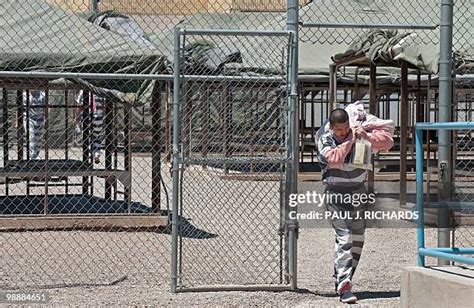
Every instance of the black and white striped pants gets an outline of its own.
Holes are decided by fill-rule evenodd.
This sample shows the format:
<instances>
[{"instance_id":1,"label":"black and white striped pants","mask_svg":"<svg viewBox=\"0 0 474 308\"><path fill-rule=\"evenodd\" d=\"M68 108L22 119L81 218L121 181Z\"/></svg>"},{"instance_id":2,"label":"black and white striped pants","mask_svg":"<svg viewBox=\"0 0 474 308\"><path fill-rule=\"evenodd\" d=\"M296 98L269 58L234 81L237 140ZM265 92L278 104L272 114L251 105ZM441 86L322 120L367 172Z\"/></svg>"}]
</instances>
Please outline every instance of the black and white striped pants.
<instances>
[{"instance_id":1,"label":"black and white striped pants","mask_svg":"<svg viewBox=\"0 0 474 308\"><path fill-rule=\"evenodd\" d=\"M355 271L358 265L361 255L364 242L364 237L366 225L364 214L367 208L367 204L361 204L356 207L351 203L345 203L343 199L341 203L341 198L331 198L326 203L326 210L332 213L337 212L337 215L331 215L330 221L335 233L335 251L334 272L335 286L338 293L346 283L351 283ZM368 194L363 185L355 190L345 189L326 189L326 194L330 194L334 195L341 194Z\"/></svg>"},{"instance_id":2,"label":"black and white striped pants","mask_svg":"<svg viewBox=\"0 0 474 308\"><path fill-rule=\"evenodd\" d=\"M102 145L102 135L103 117L103 113L102 106L98 106L96 111L93 112L92 127L92 134L93 138L92 143L92 152L94 156L99 156L101 155Z\"/></svg>"},{"instance_id":3,"label":"black and white striped pants","mask_svg":"<svg viewBox=\"0 0 474 308\"><path fill-rule=\"evenodd\" d=\"M44 113L42 109L38 107L34 108L29 114L25 113L24 116L25 121L24 122L24 128L28 135L28 150L30 159L37 159L40 151L40 144L42 141L44 134L44 126L45 122L44 117Z\"/></svg>"}]
</instances>

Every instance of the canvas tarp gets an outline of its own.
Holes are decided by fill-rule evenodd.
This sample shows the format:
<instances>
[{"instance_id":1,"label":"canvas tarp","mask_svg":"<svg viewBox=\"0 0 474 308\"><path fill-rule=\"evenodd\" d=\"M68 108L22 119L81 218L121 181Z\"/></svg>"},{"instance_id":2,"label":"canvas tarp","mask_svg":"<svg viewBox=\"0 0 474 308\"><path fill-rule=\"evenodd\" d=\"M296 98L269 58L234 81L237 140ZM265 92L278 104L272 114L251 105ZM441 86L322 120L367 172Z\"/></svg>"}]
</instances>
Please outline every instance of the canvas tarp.
<instances>
[{"instance_id":1,"label":"canvas tarp","mask_svg":"<svg viewBox=\"0 0 474 308\"><path fill-rule=\"evenodd\" d=\"M185 17L177 26L189 29L226 29L249 30L286 30L286 13L269 13L254 12L250 13L238 12L231 13L200 13ZM226 65L230 69L234 68L247 73L258 72L279 73L282 59L281 52L264 49L269 46L276 48L284 47L286 42L282 42L279 47L273 39L262 37L225 38L231 47L240 51L243 63L239 64ZM343 52L348 44L334 45L326 44L322 45L309 42L299 41L299 74L320 75L327 79L331 57L336 52ZM161 33L151 33L150 38L170 61L173 59L173 31L165 31ZM222 40L216 38L206 37L210 44L218 42L222 46ZM192 40L191 36L187 36L186 41Z\"/></svg>"},{"instance_id":2,"label":"canvas tarp","mask_svg":"<svg viewBox=\"0 0 474 308\"><path fill-rule=\"evenodd\" d=\"M0 71L31 71L54 72L95 73L131 74L155 74L162 73L166 68L166 58L156 51L123 36L106 30L83 19L52 6L41 0L31 0L26 2L11 0L0 0ZM143 95L147 85L140 81L114 80L88 81L82 83L93 84L98 87L124 92L130 92L136 94L133 99L140 99Z\"/></svg>"},{"instance_id":3,"label":"canvas tarp","mask_svg":"<svg viewBox=\"0 0 474 308\"><path fill-rule=\"evenodd\" d=\"M336 54L332 59L336 62L342 61L359 56L362 56L372 63L377 64L397 66L399 60L403 60L420 69L425 72L437 74L439 69L439 45L423 43L423 33L404 33L400 34L395 30L390 31L378 30L373 30L363 33L357 37L348 49L343 53ZM457 73L464 74L474 73L474 58L471 54L461 51L455 51L456 56L458 61L455 62L455 69Z\"/></svg>"},{"instance_id":4,"label":"canvas tarp","mask_svg":"<svg viewBox=\"0 0 474 308\"><path fill-rule=\"evenodd\" d=\"M413 30L385 31L381 30L327 29L328 37L353 37L351 45L343 50L334 50L333 54L336 61L356 55L365 54L369 60L376 64L395 65L397 60L404 60L425 71L436 74L438 70L439 48L439 28L432 30ZM438 0L422 0L416 1L402 0L380 1L342 0L327 1L321 0L316 0L300 9L301 23L343 23L366 24L398 24L408 26L437 26L440 21L440 4ZM472 17L474 13L474 6L455 2L453 21L454 25L453 34L453 47L459 59L463 64L458 67L458 72L463 73L472 72L472 61L474 53L474 26ZM301 35L308 39L309 33Z\"/></svg>"},{"instance_id":5,"label":"canvas tarp","mask_svg":"<svg viewBox=\"0 0 474 308\"><path fill-rule=\"evenodd\" d=\"M150 40L148 36L145 32L136 21L132 19L128 16L121 14L116 11L111 10L98 13L94 13L90 15L87 19L88 21L105 29L119 34L123 36L128 40L131 39L137 44L147 49L156 49L156 47Z\"/></svg>"},{"instance_id":6,"label":"canvas tarp","mask_svg":"<svg viewBox=\"0 0 474 308\"><path fill-rule=\"evenodd\" d=\"M311 3L300 8L300 24L311 23L349 23L362 24L371 23L413 25L436 25L439 21L439 2L435 0L424 0L418 1L398 0L390 2L350 0L342 0L328 1L316 0ZM299 75L311 76L328 81L329 65L333 63L332 56L346 51L349 46L345 39L350 35L356 33L363 35L366 30L327 28L321 29L319 33L313 29L301 27L300 31L299 54ZM231 28L245 30L251 29L260 30L284 30L286 26L286 13L220 13L198 14L184 18L179 25L184 28L195 28L222 29ZM415 31L408 30L400 30L398 36L406 39L397 51L398 58L410 60L414 65L423 69L430 68L434 71L437 61L439 47L438 43L439 29L422 31L416 31L416 36L405 37ZM456 50L463 54L463 61L472 49L473 41L464 29L469 29L473 30L472 21L467 18L468 14L460 7L455 12L454 20L455 24L454 43ZM255 42L250 40L243 39L239 49L242 55L244 68L247 59L255 59L272 57L272 53L265 50L261 47L266 45L257 38ZM399 68L382 67L378 69L378 74L396 77L399 73ZM168 36L169 50L166 54L172 56L172 36ZM246 67L253 70L257 65L253 64ZM351 74L351 70L347 68L346 73ZM394 4L398 9L390 9ZM316 37L321 32L324 37ZM360 70L359 74L364 74L364 70Z\"/></svg>"},{"instance_id":7,"label":"canvas tarp","mask_svg":"<svg viewBox=\"0 0 474 308\"><path fill-rule=\"evenodd\" d=\"M440 5L438 0L424 0L416 1L402 0L384 1L342 0L327 1L321 0L315 0L300 8L300 21L302 25L312 23L398 24L419 26L424 25L436 26L439 22L440 17ZM326 78L329 71L329 65L333 63L332 56L346 52L351 42L348 38L363 35L368 29L312 28L305 28L303 25L300 29L299 56L299 75L314 76L318 78ZM231 13L201 13L185 17L178 25L183 28L212 29L270 30L286 30L286 13L254 13L233 12ZM402 45L398 46L395 60L404 59L424 70L433 72L437 71L437 62L439 47L439 28L432 30L399 30L397 35L405 39ZM238 48L242 56L242 63L227 66L256 71L268 69L272 70L268 63L275 63L279 61L275 53L266 51L262 46L268 46L263 39L257 38L250 40L246 38L241 40L231 40L232 45ZM473 36L474 27L471 13L465 10L465 5L457 4L454 11L454 25L453 42L454 48L467 64L472 53L474 43ZM161 33L150 34L152 41L164 48L163 53L172 61L173 41L172 30ZM387 75L399 75L399 68L379 67L377 73ZM405 36L416 32L416 36ZM351 74L350 68L346 73ZM474 10L472 6L468 10Z\"/></svg>"},{"instance_id":8,"label":"canvas tarp","mask_svg":"<svg viewBox=\"0 0 474 308\"><path fill-rule=\"evenodd\" d=\"M435 26L440 24L440 0L393 0L389 1L369 0L314 0L309 4L300 8L300 21L303 25L310 23L342 23L365 24L393 24L409 26ZM453 45L455 50L466 51L473 48L474 26L472 17L474 13L474 6L468 1L463 0L454 2L453 19ZM323 33L324 37L311 39L311 34L316 31L310 29L304 30L301 36L306 40L321 42L333 38L337 41L345 40L348 44L355 38L355 34L363 32L363 29L338 29L330 28L324 29L317 33ZM406 29L399 32L408 32L425 33L422 43L432 43L436 45L439 43L439 28L431 30L416 30Z\"/></svg>"}]
</instances>

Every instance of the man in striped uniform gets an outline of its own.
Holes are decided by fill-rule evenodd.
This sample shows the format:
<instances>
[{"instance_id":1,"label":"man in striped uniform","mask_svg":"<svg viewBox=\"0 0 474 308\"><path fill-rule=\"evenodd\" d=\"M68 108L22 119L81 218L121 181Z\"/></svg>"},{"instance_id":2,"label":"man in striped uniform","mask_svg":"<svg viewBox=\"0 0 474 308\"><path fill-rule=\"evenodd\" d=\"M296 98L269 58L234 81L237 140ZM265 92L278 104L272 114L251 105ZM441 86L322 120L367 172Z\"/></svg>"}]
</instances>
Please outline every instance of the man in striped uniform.
<instances>
[{"instance_id":1,"label":"man in striped uniform","mask_svg":"<svg viewBox=\"0 0 474 308\"><path fill-rule=\"evenodd\" d=\"M102 137L103 115L104 99L94 94L92 96L92 148L92 152L93 158L95 163L100 163L100 158L102 154ZM84 91L80 90L76 98L76 102L79 107L84 105L83 101L84 97L83 98ZM80 120L76 125L76 133L82 133L81 125L84 120L82 116L82 112L81 110Z\"/></svg>"},{"instance_id":2,"label":"man in striped uniform","mask_svg":"<svg viewBox=\"0 0 474 308\"><path fill-rule=\"evenodd\" d=\"M335 231L335 253L334 274L336 291L340 297L340 301L344 303L354 303L358 300L351 291L351 281L359 261L364 243L365 223L363 213L367 206L366 202L356 206L347 199L336 197L343 195L350 194L350 196L368 194L364 184L367 174L366 170L351 167L348 163L353 150L354 141L358 138L364 138L370 142L373 150L387 150L393 146L393 139L390 133L383 130L366 131L361 124L351 128L348 113L343 109L338 108L332 111L329 118L329 130L324 131L324 126L321 134L317 135L318 157L320 162L324 164L323 176L326 186L326 210L332 213L345 213L349 216L337 215L331 215L331 223Z\"/></svg>"},{"instance_id":3,"label":"man in striped uniform","mask_svg":"<svg viewBox=\"0 0 474 308\"><path fill-rule=\"evenodd\" d=\"M40 151L40 142L44 135L44 128L45 120L44 116L45 100L45 92L40 90L31 90L27 96L28 91L23 91L24 118L25 119L24 124L25 129L28 133L28 147L29 159L33 160L37 159Z\"/></svg>"}]
</instances>

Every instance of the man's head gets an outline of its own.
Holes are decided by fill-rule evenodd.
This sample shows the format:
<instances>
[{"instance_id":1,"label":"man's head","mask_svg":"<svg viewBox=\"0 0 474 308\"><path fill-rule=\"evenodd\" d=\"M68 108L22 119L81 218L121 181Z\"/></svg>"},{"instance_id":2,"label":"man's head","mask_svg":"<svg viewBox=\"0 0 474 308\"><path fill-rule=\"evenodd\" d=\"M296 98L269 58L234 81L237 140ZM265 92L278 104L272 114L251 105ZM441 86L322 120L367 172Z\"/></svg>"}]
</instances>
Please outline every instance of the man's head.
<instances>
[{"instance_id":1,"label":"man's head","mask_svg":"<svg viewBox=\"0 0 474 308\"><path fill-rule=\"evenodd\" d=\"M336 137L341 140L345 139L351 131L349 122L349 118L348 114L344 109L340 108L335 108L330 114L329 121L330 123L330 127Z\"/></svg>"}]
</instances>

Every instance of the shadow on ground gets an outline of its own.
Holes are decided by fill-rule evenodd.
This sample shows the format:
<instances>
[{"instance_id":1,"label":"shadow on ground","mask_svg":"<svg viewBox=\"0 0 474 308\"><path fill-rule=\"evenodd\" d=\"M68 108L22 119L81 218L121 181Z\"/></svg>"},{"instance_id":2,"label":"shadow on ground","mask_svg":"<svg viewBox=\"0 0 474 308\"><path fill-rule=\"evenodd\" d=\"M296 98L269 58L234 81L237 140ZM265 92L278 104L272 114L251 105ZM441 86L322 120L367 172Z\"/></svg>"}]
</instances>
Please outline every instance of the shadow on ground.
<instances>
[{"instance_id":1,"label":"shadow on ground","mask_svg":"<svg viewBox=\"0 0 474 308\"><path fill-rule=\"evenodd\" d=\"M357 297L359 300L370 299L397 298L400 297L400 291L365 291L363 292L354 292L354 293ZM339 296L335 293L320 293L316 291L312 291L307 289L299 289L295 292L303 294L310 294L318 296L332 298L337 297Z\"/></svg>"}]
</instances>

